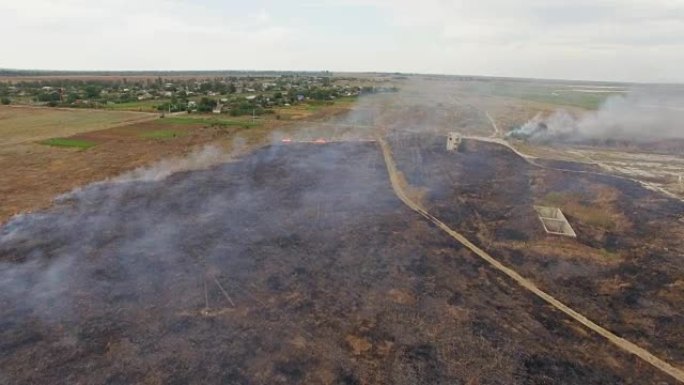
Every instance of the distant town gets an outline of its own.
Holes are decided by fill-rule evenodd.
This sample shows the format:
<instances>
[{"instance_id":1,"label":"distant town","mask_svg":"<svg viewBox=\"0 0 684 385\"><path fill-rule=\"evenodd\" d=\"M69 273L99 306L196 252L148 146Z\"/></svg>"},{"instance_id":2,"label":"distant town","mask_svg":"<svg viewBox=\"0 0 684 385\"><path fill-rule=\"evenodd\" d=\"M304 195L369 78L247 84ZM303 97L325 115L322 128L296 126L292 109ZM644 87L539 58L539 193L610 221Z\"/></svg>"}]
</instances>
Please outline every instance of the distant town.
<instances>
[{"instance_id":1,"label":"distant town","mask_svg":"<svg viewBox=\"0 0 684 385\"><path fill-rule=\"evenodd\" d=\"M96 76L53 77L45 75L28 77L24 76L3 76L0 80L0 102L5 105L13 104L56 107L112 109L170 113L182 111L204 113L229 114L233 116L273 114L275 108L281 108L302 104L331 104L339 98L354 98L366 94L398 91L397 87L385 85L382 79L333 76L329 73L303 74L264 74L258 73L211 77L179 76L170 77L137 75L111 77L100 79Z\"/></svg>"}]
</instances>

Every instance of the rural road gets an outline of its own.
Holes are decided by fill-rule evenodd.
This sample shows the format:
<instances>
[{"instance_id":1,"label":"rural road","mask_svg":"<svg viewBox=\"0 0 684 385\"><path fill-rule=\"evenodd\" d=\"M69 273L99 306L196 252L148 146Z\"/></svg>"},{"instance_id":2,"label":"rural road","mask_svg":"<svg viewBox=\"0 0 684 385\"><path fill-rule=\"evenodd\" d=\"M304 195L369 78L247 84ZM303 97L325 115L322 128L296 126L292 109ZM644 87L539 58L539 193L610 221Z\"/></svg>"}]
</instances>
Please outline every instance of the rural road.
<instances>
[{"instance_id":1,"label":"rural road","mask_svg":"<svg viewBox=\"0 0 684 385\"><path fill-rule=\"evenodd\" d=\"M392 187L398 198L411 209L430 221L460 243L469 249L496 269L512 279L521 286L568 316L604 338L622 350L637 356L680 382L684 384L684 371L657 357L648 351L602 327L539 288L531 281L505 265L471 242L463 235L453 230L444 223L429 213L416 202L409 198L402 186L398 170L389 146L384 137L378 134L378 140L380 144Z\"/></svg>"},{"instance_id":2,"label":"rural road","mask_svg":"<svg viewBox=\"0 0 684 385\"><path fill-rule=\"evenodd\" d=\"M495 121L489 113L485 111L485 114L487 118L490 122L494 130L494 131L491 136L493 138L499 137L501 136L501 132L498 126Z\"/></svg>"}]
</instances>

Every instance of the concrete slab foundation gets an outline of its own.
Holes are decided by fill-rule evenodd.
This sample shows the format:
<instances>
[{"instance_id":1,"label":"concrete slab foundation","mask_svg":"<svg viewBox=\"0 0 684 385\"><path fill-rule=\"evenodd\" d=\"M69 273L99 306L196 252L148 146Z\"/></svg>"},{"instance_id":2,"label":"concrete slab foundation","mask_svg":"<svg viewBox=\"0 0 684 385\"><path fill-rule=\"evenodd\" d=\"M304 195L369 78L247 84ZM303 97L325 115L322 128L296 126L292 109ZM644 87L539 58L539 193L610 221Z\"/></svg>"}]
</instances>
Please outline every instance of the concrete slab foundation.
<instances>
[{"instance_id":1,"label":"concrete slab foundation","mask_svg":"<svg viewBox=\"0 0 684 385\"><path fill-rule=\"evenodd\" d=\"M550 234L560 235L573 237L577 236L575 232L560 209L555 207L533 206L538 214L541 221L546 232Z\"/></svg>"}]
</instances>

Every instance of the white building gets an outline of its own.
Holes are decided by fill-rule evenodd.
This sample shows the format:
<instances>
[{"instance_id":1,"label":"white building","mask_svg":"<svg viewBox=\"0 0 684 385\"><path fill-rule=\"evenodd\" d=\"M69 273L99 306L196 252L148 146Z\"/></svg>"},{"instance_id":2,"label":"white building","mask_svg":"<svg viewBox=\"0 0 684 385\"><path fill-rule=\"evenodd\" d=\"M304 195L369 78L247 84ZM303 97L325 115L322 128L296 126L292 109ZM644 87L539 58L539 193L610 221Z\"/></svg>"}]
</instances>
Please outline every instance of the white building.
<instances>
[{"instance_id":1,"label":"white building","mask_svg":"<svg viewBox=\"0 0 684 385\"><path fill-rule=\"evenodd\" d=\"M460 134L455 132L452 132L448 134L447 143L447 151L458 151L459 147L460 147L462 139Z\"/></svg>"}]
</instances>

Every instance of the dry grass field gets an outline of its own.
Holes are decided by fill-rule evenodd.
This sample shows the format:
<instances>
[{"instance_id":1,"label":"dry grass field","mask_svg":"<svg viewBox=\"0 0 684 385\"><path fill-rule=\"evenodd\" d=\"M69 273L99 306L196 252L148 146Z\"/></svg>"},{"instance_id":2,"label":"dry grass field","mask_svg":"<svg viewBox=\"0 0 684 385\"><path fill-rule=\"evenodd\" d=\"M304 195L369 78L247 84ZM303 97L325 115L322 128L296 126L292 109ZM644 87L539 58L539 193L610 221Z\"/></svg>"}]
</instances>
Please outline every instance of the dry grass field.
<instances>
[{"instance_id":1,"label":"dry grass field","mask_svg":"<svg viewBox=\"0 0 684 385\"><path fill-rule=\"evenodd\" d=\"M0 107L0 146L6 146L58 137L63 137L85 132L100 130L116 126L157 119L158 115L153 114L123 111L113 111L39 108L17 107Z\"/></svg>"}]
</instances>

